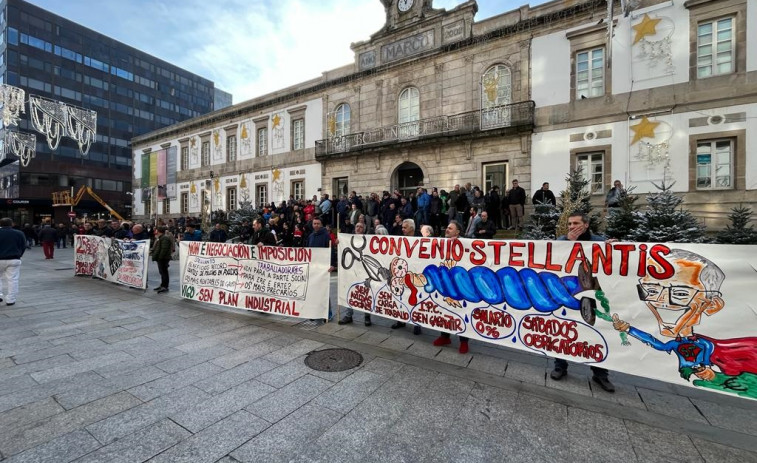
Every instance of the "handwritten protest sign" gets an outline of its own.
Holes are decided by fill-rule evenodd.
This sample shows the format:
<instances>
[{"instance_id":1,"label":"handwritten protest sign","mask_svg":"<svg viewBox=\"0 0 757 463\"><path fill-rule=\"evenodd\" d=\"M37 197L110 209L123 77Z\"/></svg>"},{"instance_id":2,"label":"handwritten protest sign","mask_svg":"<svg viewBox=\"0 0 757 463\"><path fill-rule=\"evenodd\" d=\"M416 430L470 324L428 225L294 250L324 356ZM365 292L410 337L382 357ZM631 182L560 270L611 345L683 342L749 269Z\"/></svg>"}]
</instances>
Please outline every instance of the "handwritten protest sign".
<instances>
[{"instance_id":1,"label":"handwritten protest sign","mask_svg":"<svg viewBox=\"0 0 757 463\"><path fill-rule=\"evenodd\" d=\"M750 289L757 286L757 251L754 246L543 241L511 241L340 235L339 304L404 322L522 350L675 383L756 399L757 395L757 318Z\"/></svg>"},{"instance_id":2,"label":"handwritten protest sign","mask_svg":"<svg viewBox=\"0 0 757 463\"><path fill-rule=\"evenodd\" d=\"M147 284L147 266L149 251L147 241L124 241L91 235L75 235L74 257L75 275L87 275L128 286L138 288L145 289Z\"/></svg>"},{"instance_id":3,"label":"handwritten protest sign","mask_svg":"<svg viewBox=\"0 0 757 463\"><path fill-rule=\"evenodd\" d=\"M313 318L326 318L328 311L330 249L324 248L287 248L225 243L199 242L182 242L180 247L181 289L182 297L189 299L232 307L294 317Z\"/></svg>"}]
</instances>

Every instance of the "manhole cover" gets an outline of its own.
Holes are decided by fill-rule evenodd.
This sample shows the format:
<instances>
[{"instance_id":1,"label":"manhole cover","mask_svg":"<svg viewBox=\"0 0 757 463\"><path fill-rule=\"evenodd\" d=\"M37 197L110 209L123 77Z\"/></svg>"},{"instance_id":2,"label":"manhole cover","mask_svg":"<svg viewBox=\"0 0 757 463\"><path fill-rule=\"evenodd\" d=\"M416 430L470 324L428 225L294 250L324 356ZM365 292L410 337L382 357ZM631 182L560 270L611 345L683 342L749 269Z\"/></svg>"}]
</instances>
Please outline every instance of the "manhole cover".
<instances>
[{"instance_id":1,"label":"manhole cover","mask_svg":"<svg viewBox=\"0 0 757 463\"><path fill-rule=\"evenodd\" d=\"M318 371L335 372L343 371L357 367L362 363L363 359L362 355L357 352L348 349L338 348L315 351L311 352L306 358L304 362L310 368Z\"/></svg>"}]
</instances>

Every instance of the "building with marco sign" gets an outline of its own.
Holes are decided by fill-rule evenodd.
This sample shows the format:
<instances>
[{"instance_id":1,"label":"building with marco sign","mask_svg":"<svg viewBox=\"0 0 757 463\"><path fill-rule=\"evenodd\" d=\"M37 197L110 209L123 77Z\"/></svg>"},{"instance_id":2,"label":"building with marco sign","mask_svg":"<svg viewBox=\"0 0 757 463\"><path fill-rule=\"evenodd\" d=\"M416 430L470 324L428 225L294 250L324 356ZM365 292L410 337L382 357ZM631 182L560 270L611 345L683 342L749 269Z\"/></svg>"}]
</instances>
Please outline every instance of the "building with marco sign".
<instances>
[{"instance_id":1,"label":"building with marco sign","mask_svg":"<svg viewBox=\"0 0 757 463\"><path fill-rule=\"evenodd\" d=\"M720 226L732 205L757 201L757 46L757 0L665 1L556 1L533 7L526 6L476 22L477 3L470 0L450 10L434 8L432 0L384 0L385 26L365 41L353 43L354 62L322 73L322 77L133 139L135 184L135 198L162 183L145 181L142 165L155 152L175 153L175 172L160 175L175 182L169 201L142 201L136 212L156 211L173 216L208 212L209 198L217 209L235 208L242 196L257 204L325 192L337 196L353 190L361 194L391 189L410 192L420 185L445 189L469 182L486 190L495 185L506 190L514 178L531 194L546 181L559 191L570 168L581 166L598 205L616 178L639 193L653 192L662 181L687 195L687 206L709 226Z\"/></svg>"}]
</instances>

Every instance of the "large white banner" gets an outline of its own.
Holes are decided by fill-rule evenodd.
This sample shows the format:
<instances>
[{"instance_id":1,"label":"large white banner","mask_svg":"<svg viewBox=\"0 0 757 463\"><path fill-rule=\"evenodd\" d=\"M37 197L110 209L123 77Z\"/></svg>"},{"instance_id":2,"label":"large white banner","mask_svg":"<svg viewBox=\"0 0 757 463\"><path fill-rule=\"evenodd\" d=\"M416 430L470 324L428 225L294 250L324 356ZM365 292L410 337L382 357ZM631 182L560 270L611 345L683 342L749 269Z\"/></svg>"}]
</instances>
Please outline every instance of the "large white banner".
<instances>
[{"instance_id":1,"label":"large white banner","mask_svg":"<svg viewBox=\"0 0 757 463\"><path fill-rule=\"evenodd\" d=\"M183 298L248 310L252 310L288 316L316 319L328 317L330 278L328 271L330 264L330 248L299 248L256 246L241 244L205 242L180 242L181 293Z\"/></svg>"},{"instance_id":2,"label":"large white banner","mask_svg":"<svg viewBox=\"0 0 757 463\"><path fill-rule=\"evenodd\" d=\"M149 241L125 241L91 235L75 235L75 247L74 261L76 275L87 275L128 286L138 288L145 289L147 285L147 266L149 255Z\"/></svg>"},{"instance_id":3,"label":"large white banner","mask_svg":"<svg viewBox=\"0 0 757 463\"><path fill-rule=\"evenodd\" d=\"M339 235L339 304L385 317L496 344L660 380L757 399L757 314L753 291L757 286L757 246L549 241L512 241Z\"/></svg>"}]
</instances>

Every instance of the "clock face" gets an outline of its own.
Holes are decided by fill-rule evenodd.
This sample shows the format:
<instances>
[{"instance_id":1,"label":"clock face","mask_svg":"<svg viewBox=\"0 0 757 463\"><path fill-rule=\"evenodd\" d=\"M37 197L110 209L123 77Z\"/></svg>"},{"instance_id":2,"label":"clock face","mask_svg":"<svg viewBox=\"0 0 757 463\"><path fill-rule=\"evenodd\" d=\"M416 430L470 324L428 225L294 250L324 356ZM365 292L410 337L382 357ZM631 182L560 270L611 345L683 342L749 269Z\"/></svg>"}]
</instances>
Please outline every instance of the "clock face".
<instances>
[{"instance_id":1,"label":"clock face","mask_svg":"<svg viewBox=\"0 0 757 463\"><path fill-rule=\"evenodd\" d=\"M409 10L412 6L413 4L413 0L398 0L398 10L401 12L405 12Z\"/></svg>"}]
</instances>

